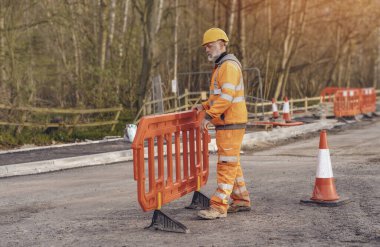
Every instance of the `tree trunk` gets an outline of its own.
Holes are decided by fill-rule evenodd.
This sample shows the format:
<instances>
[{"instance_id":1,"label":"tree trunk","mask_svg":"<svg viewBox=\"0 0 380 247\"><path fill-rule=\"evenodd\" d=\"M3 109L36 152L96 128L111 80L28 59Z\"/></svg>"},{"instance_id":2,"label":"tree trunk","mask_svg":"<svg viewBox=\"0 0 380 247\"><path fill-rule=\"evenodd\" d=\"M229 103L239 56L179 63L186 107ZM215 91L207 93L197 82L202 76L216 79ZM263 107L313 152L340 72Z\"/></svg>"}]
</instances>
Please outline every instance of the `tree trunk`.
<instances>
[{"instance_id":1,"label":"tree trunk","mask_svg":"<svg viewBox=\"0 0 380 247\"><path fill-rule=\"evenodd\" d=\"M122 42L120 42L119 49L119 57L122 58L124 54L124 50L126 38L125 36L127 27L128 19L128 13L130 0L126 0L125 3L124 7L123 20L123 24L122 28L121 35Z\"/></svg>"},{"instance_id":2,"label":"tree trunk","mask_svg":"<svg viewBox=\"0 0 380 247\"><path fill-rule=\"evenodd\" d=\"M303 32L305 24L306 0L300 0L301 2L300 10L295 12L296 6L296 0L290 0L289 13L287 24L287 29L283 46L283 54L281 62L280 73L275 93L274 98L279 98L280 94L285 97L286 89L286 85L288 78L291 60L297 51L298 46L300 38ZM296 15L299 11L298 16Z\"/></svg>"},{"instance_id":3,"label":"tree trunk","mask_svg":"<svg viewBox=\"0 0 380 247\"><path fill-rule=\"evenodd\" d=\"M378 27L377 30L377 35L375 39L376 40L377 40L376 54L375 61L375 66L373 80L373 84L372 86L376 89L377 89L378 81L380 78L380 27Z\"/></svg>"},{"instance_id":4,"label":"tree trunk","mask_svg":"<svg viewBox=\"0 0 380 247\"><path fill-rule=\"evenodd\" d=\"M239 12L238 10L239 16L239 31L241 55L241 59L243 68L245 68L249 67L248 62L247 52L246 45L246 13L245 9L244 2L243 0L239 0L238 4Z\"/></svg>"},{"instance_id":5,"label":"tree trunk","mask_svg":"<svg viewBox=\"0 0 380 247\"><path fill-rule=\"evenodd\" d=\"M99 64L101 72L101 74L105 67L105 62L107 46L107 32L108 32L106 23L108 14L107 16L108 9L107 0L99 0L98 5L99 3L99 14L98 18L99 22ZM102 74L100 77L100 83L102 80Z\"/></svg>"},{"instance_id":6,"label":"tree trunk","mask_svg":"<svg viewBox=\"0 0 380 247\"><path fill-rule=\"evenodd\" d=\"M137 1L134 1L134 5L140 14L142 26L143 26L143 34L142 55L143 59L142 64L140 75L140 81L138 93L138 108L141 108L146 95L149 80L154 57L154 53L155 41L156 35L160 28L161 17L163 6L163 1L161 0L159 1L159 5L157 8L156 1L145 0L142 7L139 7Z\"/></svg>"},{"instance_id":7,"label":"tree trunk","mask_svg":"<svg viewBox=\"0 0 380 247\"><path fill-rule=\"evenodd\" d=\"M271 87L269 81L269 72L270 64L271 52L272 32L272 13L271 0L266 0L266 6L267 26L267 49L266 53L265 72L264 91L264 98L267 98L271 89Z\"/></svg>"},{"instance_id":8,"label":"tree trunk","mask_svg":"<svg viewBox=\"0 0 380 247\"><path fill-rule=\"evenodd\" d=\"M235 16L236 10L236 0L232 0L231 5L231 9L229 9L228 24L228 28L227 33L228 37L230 37L231 39L233 30Z\"/></svg>"},{"instance_id":9,"label":"tree trunk","mask_svg":"<svg viewBox=\"0 0 380 247\"><path fill-rule=\"evenodd\" d=\"M110 15L109 28L109 32L107 42L106 57L106 61L109 62L110 62L111 52L114 37L115 21L116 12L115 10L116 4L116 0L111 0Z\"/></svg>"},{"instance_id":10,"label":"tree trunk","mask_svg":"<svg viewBox=\"0 0 380 247\"><path fill-rule=\"evenodd\" d=\"M173 74L174 80L177 80L177 76L178 58L178 23L179 13L178 4L178 0L175 0L175 15L174 32L174 76ZM178 88L177 89L178 91Z\"/></svg>"},{"instance_id":11,"label":"tree trunk","mask_svg":"<svg viewBox=\"0 0 380 247\"><path fill-rule=\"evenodd\" d=\"M286 87L289 80L288 81L289 76L289 72L291 65L292 58L296 55L300 41L304 31L306 22L305 21L306 12L307 0L300 0L301 2L300 1L299 15L294 26L294 31L293 29L294 34L292 37L292 43L289 56L288 62L287 62L285 74L283 86L282 93L285 97L286 93Z\"/></svg>"},{"instance_id":12,"label":"tree trunk","mask_svg":"<svg viewBox=\"0 0 380 247\"><path fill-rule=\"evenodd\" d=\"M344 76L346 84L345 87L350 88L351 72L351 64L353 49L353 41L352 39L349 43L349 46L347 54L347 58L345 68L345 76Z\"/></svg>"},{"instance_id":13,"label":"tree trunk","mask_svg":"<svg viewBox=\"0 0 380 247\"><path fill-rule=\"evenodd\" d=\"M6 75L5 56L5 39L4 20L4 16L3 14L4 10L2 4L0 4L0 97L3 99L5 96L5 87ZM0 101L1 103L1 99Z\"/></svg>"},{"instance_id":14,"label":"tree trunk","mask_svg":"<svg viewBox=\"0 0 380 247\"><path fill-rule=\"evenodd\" d=\"M78 42L77 34L74 28L71 28L71 32L74 50L75 69L74 72L75 76L74 77L74 81L72 82L73 86L73 91L75 102L71 105L76 106L81 105L80 93L79 92L79 87L83 82L81 64L81 57L80 48ZM70 15L74 23L77 23L76 16L74 13L74 9L72 5L73 4L67 3L69 5Z\"/></svg>"},{"instance_id":15,"label":"tree trunk","mask_svg":"<svg viewBox=\"0 0 380 247\"><path fill-rule=\"evenodd\" d=\"M278 99L280 95L283 84L284 83L286 66L289 58L290 53L289 49L290 49L292 32L293 28L294 18L293 11L295 3L294 0L290 0L289 10L288 13L287 30L285 35L285 39L283 43L283 54L282 56L280 70L281 68L280 74L278 80L278 82L274 96L275 99Z\"/></svg>"}]
</instances>

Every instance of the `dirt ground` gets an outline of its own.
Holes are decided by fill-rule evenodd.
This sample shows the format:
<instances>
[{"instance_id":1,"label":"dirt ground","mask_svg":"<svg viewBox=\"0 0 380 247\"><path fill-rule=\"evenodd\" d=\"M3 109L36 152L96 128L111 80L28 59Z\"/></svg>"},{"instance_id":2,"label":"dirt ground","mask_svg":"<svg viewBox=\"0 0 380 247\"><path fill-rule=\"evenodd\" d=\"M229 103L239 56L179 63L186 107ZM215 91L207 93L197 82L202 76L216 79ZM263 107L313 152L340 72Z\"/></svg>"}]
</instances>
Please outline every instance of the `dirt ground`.
<instances>
[{"instance_id":1,"label":"dirt ground","mask_svg":"<svg viewBox=\"0 0 380 247\"><path fill-rule=\"evenodd\" d=\"M137 202L136 193L136 183L133 179L132 162L101 166L75 169L45 174L0 179L0 246L380 246L380 120L373 122L364 122L328 131L328 138L334 175L336 179L338 194L349 197L352 201L348 204L334 208L306 206L299 203L300 199L311 195L314 184L319 138L317 134L307 135L273 147L258 151L246 151L242 157L242 163L248 187L251 193L252 211L231 214L226 218L213 221L198 220L195 211L183 209L191 201L191 194L162 207L164 212L187 226L191 232L183 234L146 230L143 228L150 224L152 212L144 213ZM201 189L204 194L211 195L216 187L215 174L216 155L210 155L211 171L208 184Z\"/></svg>"}]
</instances>

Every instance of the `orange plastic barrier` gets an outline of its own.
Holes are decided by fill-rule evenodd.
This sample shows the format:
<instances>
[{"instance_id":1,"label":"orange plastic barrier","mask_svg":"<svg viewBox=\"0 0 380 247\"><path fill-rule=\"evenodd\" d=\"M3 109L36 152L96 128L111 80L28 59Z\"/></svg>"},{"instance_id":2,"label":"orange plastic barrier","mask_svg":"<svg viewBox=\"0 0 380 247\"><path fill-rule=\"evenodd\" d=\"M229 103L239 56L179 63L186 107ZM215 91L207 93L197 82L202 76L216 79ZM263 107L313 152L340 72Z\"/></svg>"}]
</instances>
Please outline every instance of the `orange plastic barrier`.
<instances>
[{"instance_id":1,"label":"orange plastic barrier","mask_svg":"<svg viewBox=\"0 0 380 247\"><path fill-rule=\"evenodd\" d=\"M327 87L323 89L320 94L321 100L321 102L325 102L325 100L326 96L333 96L337 90L341 89L343 88L335 87ZM332 102L333 99L330 97L329 98L327 102Z\"/></svg>"},{"instance_id":2,"label":"orange plastic barrier","mask_svg":"<svg viewBox=\"0 0 380 247\"><path fill-rule=\"evenodd\" d=\"M185 112L143 117L139 123L135 138L132 145L133 151L134 178L137 182L138 199L139 203L144 211L156 209L160 209L162 205L181 197L188 193L195 191L199 191L201 186L206 184L209 175L208 144L210 141L210 137L208 133L202 134L200 131L200 125L201 121L204 117L204 113L197 114L197 111L185 111ZM147 162L144 160L145 150L147 150ZM181 146L183 150L183 155L181 155ZM158 157L155 160L155 151ZM166 157L163 150L166 149Z\"/></svg>"},{"instance_id":3,"label":"orange plastic barrier","mask_svg":"<svg viewBox=\"0 0 380 247\"><path fill-rule=\"evenodd\" d=\"M362 88L360 94L361 92L360 103L360 107L361 113L368 113L375 112L376 110L376 93L374 88Z\"/></svg>"},{"instance_id":4,"label":"orange plastic barrier","mask_svg":"<svg viewBox=\"0 0 380 247\"><path fill-rule=\"evenodd\" d=\"M360 102L361 96L360 89L340 89L335 92L334 103L334 114L336 117L353 116L360 114Z\"/></svg>"}]
</instances>

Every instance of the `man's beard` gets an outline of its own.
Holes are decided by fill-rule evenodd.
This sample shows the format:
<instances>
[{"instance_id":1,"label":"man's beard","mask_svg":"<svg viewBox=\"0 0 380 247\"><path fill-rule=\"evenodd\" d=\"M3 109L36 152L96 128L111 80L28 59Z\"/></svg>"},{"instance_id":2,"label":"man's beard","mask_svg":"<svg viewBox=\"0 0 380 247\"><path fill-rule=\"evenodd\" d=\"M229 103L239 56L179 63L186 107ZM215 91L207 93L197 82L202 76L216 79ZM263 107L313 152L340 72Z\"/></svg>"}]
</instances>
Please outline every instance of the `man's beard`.
<instances>
[{"instance_id":1,"label":"man's beard","mask_svg":"<svg viewBox=\"0 0 380 247\"><path fill-rule=\"evenodd\" d=\"M218 54L214 56L212 54L208 54L207 57L208 61L213 62L215 62L220 55L221 54Z\"/></svg>"}]
</instances>

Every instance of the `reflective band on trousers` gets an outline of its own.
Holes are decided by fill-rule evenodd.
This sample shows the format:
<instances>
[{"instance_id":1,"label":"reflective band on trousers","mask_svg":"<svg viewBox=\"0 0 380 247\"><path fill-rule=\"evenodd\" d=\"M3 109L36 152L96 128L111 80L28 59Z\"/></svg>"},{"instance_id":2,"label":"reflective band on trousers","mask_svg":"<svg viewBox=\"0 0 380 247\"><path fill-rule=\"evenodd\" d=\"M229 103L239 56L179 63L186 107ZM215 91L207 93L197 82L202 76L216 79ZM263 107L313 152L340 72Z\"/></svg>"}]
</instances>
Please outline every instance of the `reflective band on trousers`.
<instances>
[{"instance_id":1,"label":"reflective band on trousers","mask_svg":"<svg viewBox=\"0 0 380 247\"><path fill-rule=\"evenodd\" d=\"M223 190L232 190L233 189L233 185L222 183L218 183L218 188L222 189Z\"/></svg>"},{"instance_id":2,"label":"reflective band on trousers","mask_svg":"<svg viewBox=\"0 0 380 247\"><path fill-rule=\"evenodd\" d=\"M219 192L215 192L215 194L214 195L223 200L227 197L227 195Z\"/></svg>"},{"instance_id":3,"label":"reflective band on trousers","mask_svg":"<svg viewBox=\"0 0 380 247\"><path fill-rule=\"evenodd\" d=\"M226 156L220 155L219 157L219 161L224 162L237 162L238 160L238 156Z\"/></svg>"},{"instance_id":4,"label":"reflective band on trousers","mask_svg":"<svg viewBox=\"0 0 380 247\"><path fill-rule=\"evenodd\" d=\"M221 94L221 89L213 89L215 90L210 90L210 95L217 95Z\"/></svg>"},{"instance_id":5,"label":"reflective band on trousers","mask_svg":"<svg viewBox=\"0 0 380 247\"><path fill-rule=\"evenodd\" d=\"M240 187L232 192L235 194L240 194L246 191L247 191L246 186L241 186L243 187Z\"/></svg>"},{"instance_id":6,"label":"reflective band on trousers","mask_svg":"<svg viewBox=\"0 0 380 247\"><path fill-rule=\"evenodd\" d=\"M244 177L237 177L236 180L236 182L244 182L244 180L245 182Z\"/></svg>"}]
</instances>

